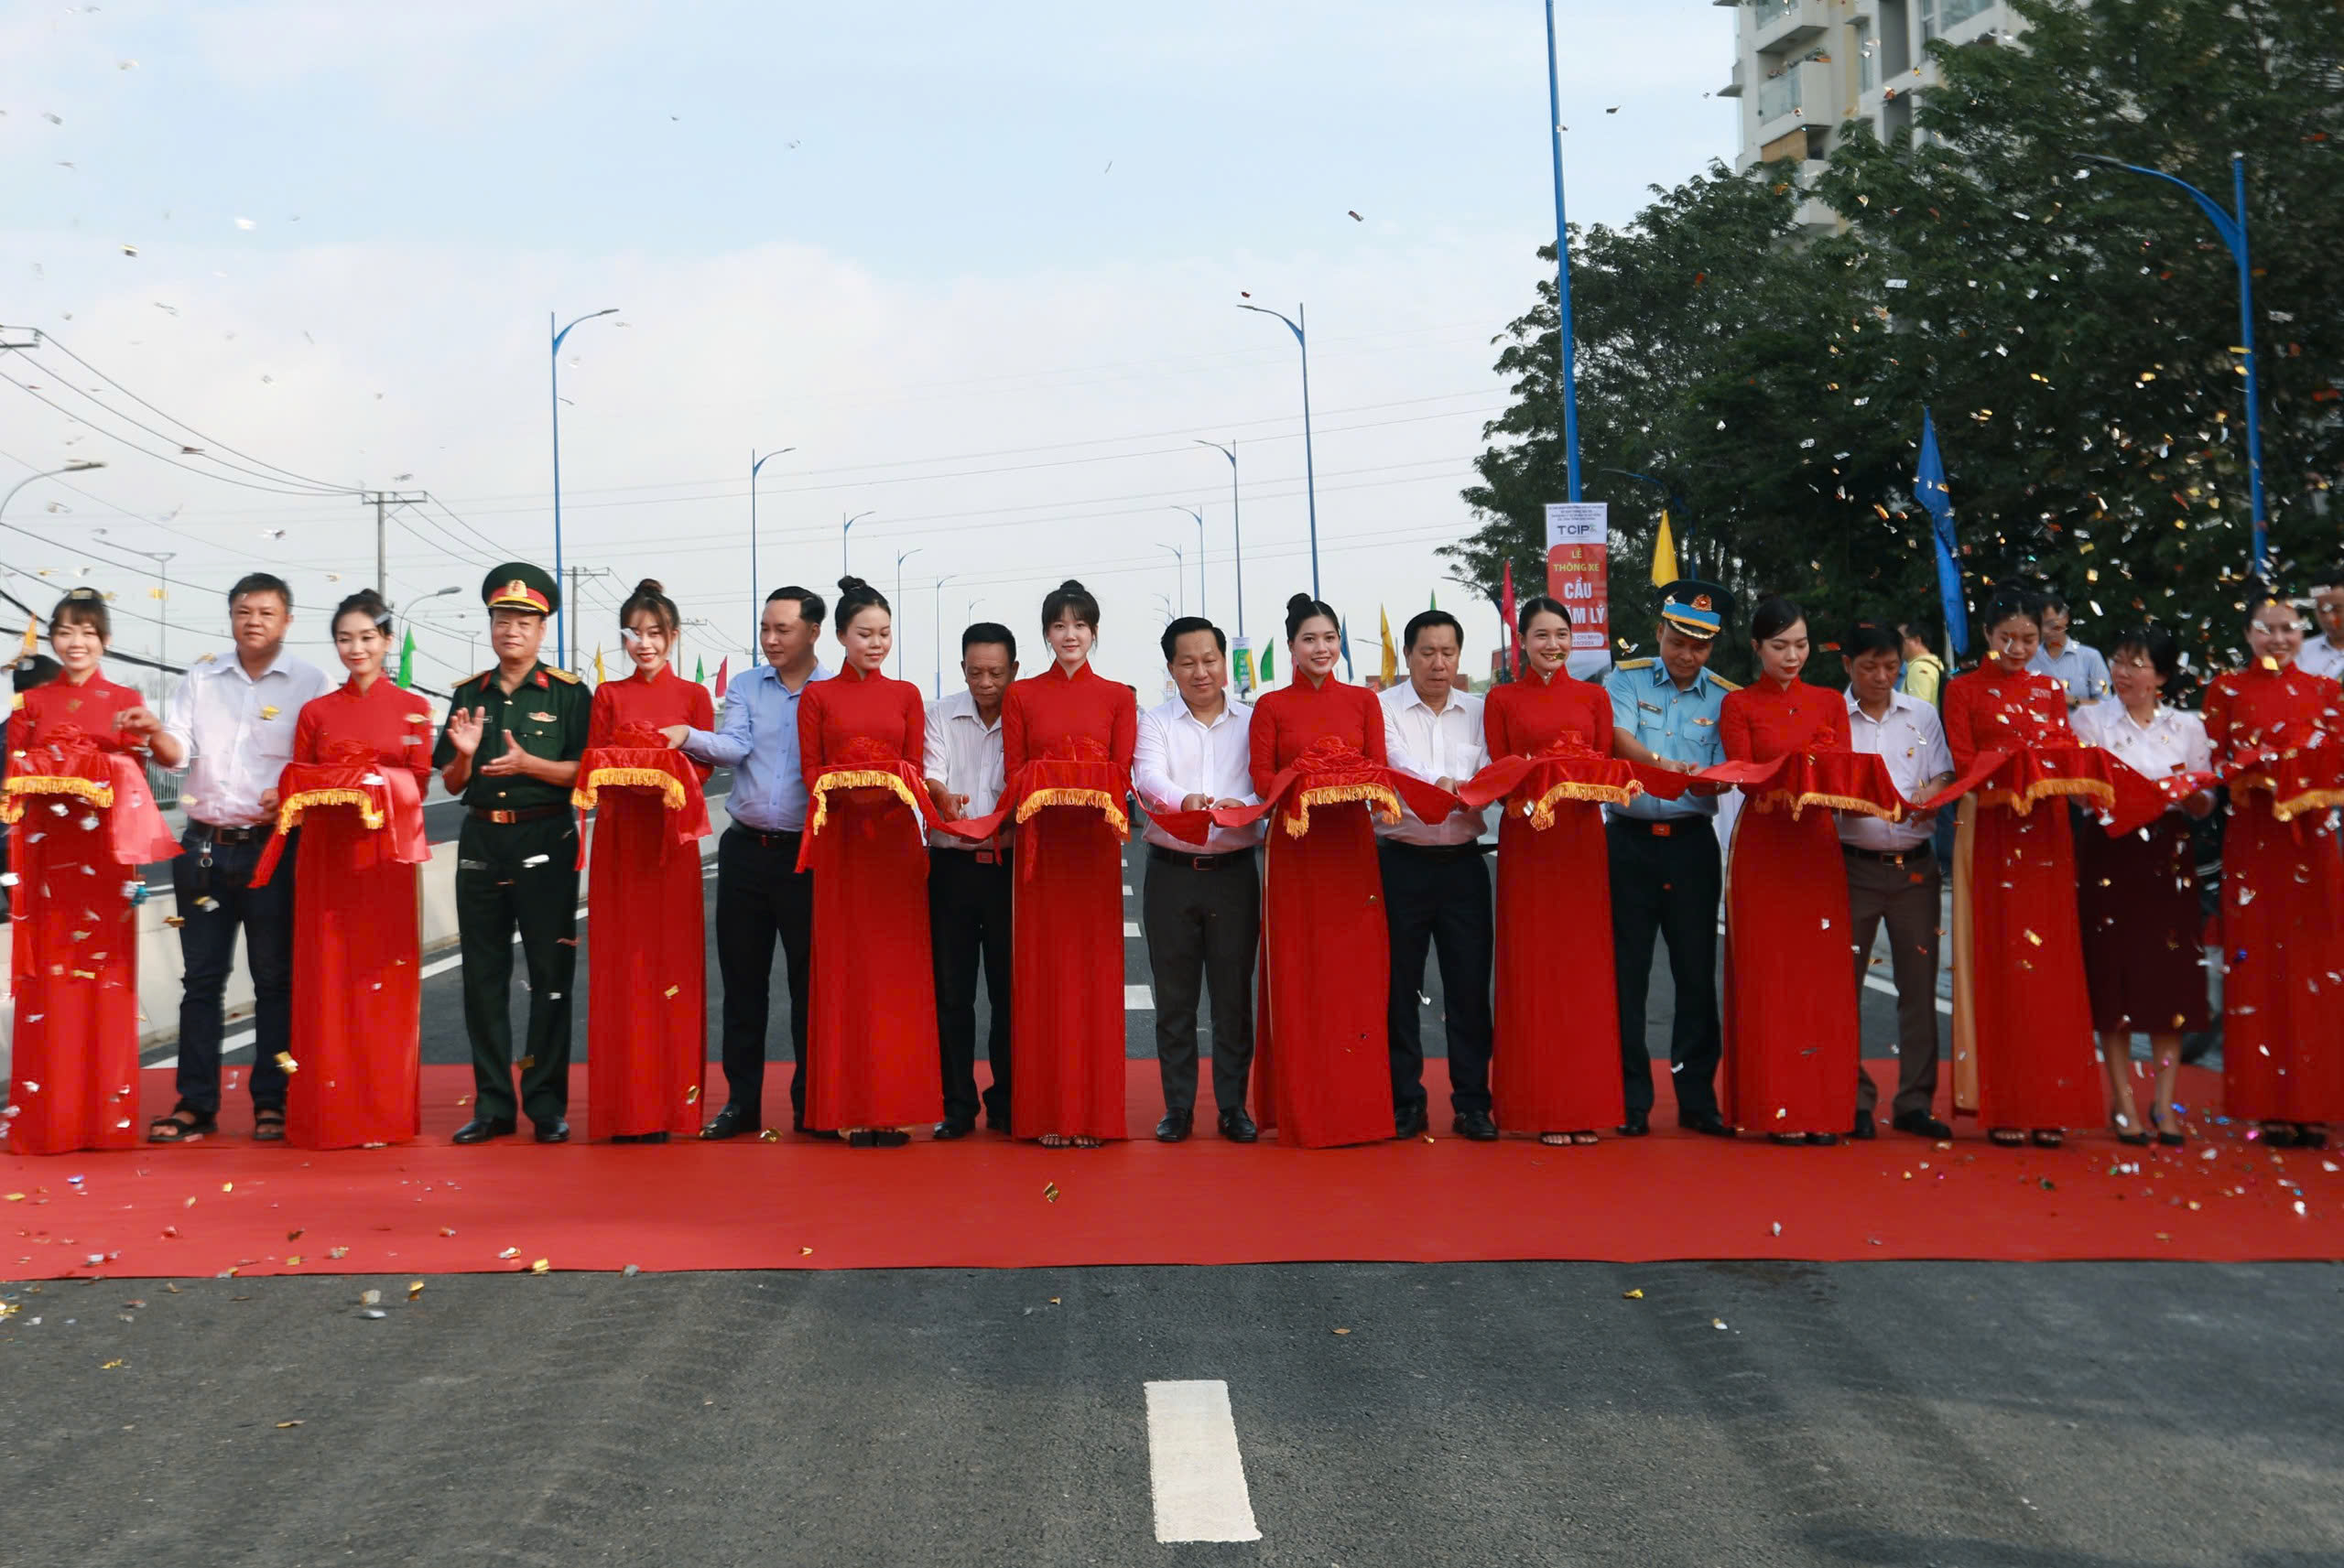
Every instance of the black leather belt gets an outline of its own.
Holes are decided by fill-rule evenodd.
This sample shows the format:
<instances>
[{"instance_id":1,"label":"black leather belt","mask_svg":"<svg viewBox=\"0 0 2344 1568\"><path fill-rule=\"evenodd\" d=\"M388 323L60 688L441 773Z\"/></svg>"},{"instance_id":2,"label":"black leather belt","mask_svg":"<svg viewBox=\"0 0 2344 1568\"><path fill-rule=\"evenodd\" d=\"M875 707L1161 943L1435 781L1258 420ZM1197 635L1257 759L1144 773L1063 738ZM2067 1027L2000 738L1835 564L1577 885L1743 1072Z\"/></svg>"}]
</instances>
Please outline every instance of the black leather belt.
<instances>
[{"instance_id":1,"label":"black leather belt","mask_svg":"<svg viewBox=\"0 0 2344 1568\"><path fill-rule=\"evenodd\" d=\"M735 822L728 830L738 834L765 849L796 850L802 840L802 831L766 832L745 827Z\"/></svg>"},{"instance_id":2,"label":"black leather belt","mask_svg":"<svg viewBox=\"0 0 2344 1568\"><path fill-rule=\"evenodd\" d=\"M266 841L275 831L273 824L230 827L217 826L190 819L190 826L214 845L238 845Z\"/></svg>"},{"instance_id":3,"label":"black leather belt","mask_svg":"<svg viewBox=\"0 0 2344 1568\"><path fill-rule=\"evenodd\" d=\"M1610 824L1645 837L1663 838L1691 835L1698 829L1715 833L1711 818L1698 816L1684 816L1658 820L1624 816L1612 816L1608 819Z\"/></svg>"},{"instance_id":4,"label":"black leather belt","mask_svg":"<svg viewBox=\"0 0 2344 1568\"><path fill-rule=\"evenodd\" d=\"M1843 853L1848 856L1896 868L1934 859L1933 847L1926 842L1904 851L1882 851L1842 843Z\"/></svg>"},{"instance_id":5,"label":"black leather belt","mask_svg":"<svg viewBox=\"0 0 2344 1568\"><path fill-rule=\"evenodd\" d=\"M493 808L472 806L467 807L472 817L498 825L507 825L548 818L566 815L570 808L563 806L550 806L530 808Z\"/></svg>"},{"instance_id":6,"label":"black leather belt","mask_svg":"<svg viewBox=\"0 0 2344 1568\"><path fill-rule=\"evenodd\" d=\"M973 843L962 840L957 843L931 842L928 848L931 857L954 856L982 865L1006 865L1012 862L1013 846L991 841Z\"/></svg>"},{"instance_id":7,"label":"black leather belt","mask_svg":"<svg viewBox=\"0 0 2344 1568\"><path fill-rule=\"evenodd\" d=\"M1396 839L1380 839L1380 848L1420 858L1433 860L1460 860L1481 855L1488 847L1479 840L1455 845L1428 846Z\"/></svg>"},{"instance_id":8,"label":"black leather belt","mask_svg":"<svg viewBox=\"0 0 2344 1568\"><path fill-rule=\"evenodd\" d=\"M1217 854L1193 854L1150 843L1147 847L1149 860L1199 871L1210 871L1251 863L1253 857L1252 849Z\"/></svg>"}]
</instances>

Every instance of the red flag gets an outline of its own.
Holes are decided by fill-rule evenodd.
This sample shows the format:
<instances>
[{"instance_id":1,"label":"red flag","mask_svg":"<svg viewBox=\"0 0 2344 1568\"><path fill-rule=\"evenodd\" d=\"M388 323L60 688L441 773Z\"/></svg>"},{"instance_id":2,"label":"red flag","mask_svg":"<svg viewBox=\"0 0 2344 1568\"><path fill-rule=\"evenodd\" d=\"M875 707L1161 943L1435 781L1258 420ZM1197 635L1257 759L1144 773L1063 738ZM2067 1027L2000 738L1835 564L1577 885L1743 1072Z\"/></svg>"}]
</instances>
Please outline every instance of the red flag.
<instances>
[{"instance_id":1,"label":"red flag","mask_svg":"<svg viewBox=\"0 0 2344 1568\"><path fill-rule=\"evenodd\" d=\"M714 697L721 698L724 696L728 685L729 676L729 654L721 663L714 682Z\"/></svg>"},{"instance_id":2,"label":"red flag","mask_svg":"<svg viewBox=\"0 0 2344 1568\"><path fill-rule=\"evenodd\" d=\"M1503 634L1509 652L1508 668L1510 680L1518 680L1520 672L1520 651L1515 634L1516 598L1510 559L1505 564L1500 605L1503 626Z\"/></svg>"}]
</instances>

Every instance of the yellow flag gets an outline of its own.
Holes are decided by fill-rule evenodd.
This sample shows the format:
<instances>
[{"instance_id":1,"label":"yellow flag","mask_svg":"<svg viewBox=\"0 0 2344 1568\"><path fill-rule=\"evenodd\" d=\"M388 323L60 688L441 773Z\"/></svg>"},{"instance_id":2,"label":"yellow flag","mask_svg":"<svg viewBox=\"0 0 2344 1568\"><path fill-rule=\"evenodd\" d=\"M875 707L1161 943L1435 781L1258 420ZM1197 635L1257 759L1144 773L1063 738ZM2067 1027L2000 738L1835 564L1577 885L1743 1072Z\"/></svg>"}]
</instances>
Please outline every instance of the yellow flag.
<instances>
[{"instance_id":1,"label":"yellow flag","mask_svg":"<svg viewBox=\"0 0 2344 1568\"><path fill-rule=\"evenodd\" d=\"M1379 604L1382 647L1381 677L1384 687L1390 687L1396 684L1398 665L1396 652L1387 614Z\"/></svg>"},{"instance_id":2,"label":"yellow flag","mask_svg":"<svg viewBox=\"0 0 2344 1568\"><path fill-rule=\"evenodd\" d=\"M36 654L38 650L38 615L28 614L28 620L23 634L23 654L28 655Z\"/></svg>"},{"instance_id":3,"label":"yellow flag","mask_svg":"<svg viewBox=\"0 0 2344 1568\"><path fill-rule=\"evenodd\" d=\"M1655 587L1664 587L1680 579L1681 574L1677 557L1669 517L1665 508L1662 514L1654 548L1652 570L1652 579Z\"/></svg>"},{"instance_id":4,"label":"yellow flag","mask_svg":"<svg viewBox=\"0 0 2344 1568\"><path fill-rule=\"evenodd\" d=\"M594 658L594 667L595 678L598 685L607 680L603 664L602 651L598 643Z\"/></svg>"}]
</instances>

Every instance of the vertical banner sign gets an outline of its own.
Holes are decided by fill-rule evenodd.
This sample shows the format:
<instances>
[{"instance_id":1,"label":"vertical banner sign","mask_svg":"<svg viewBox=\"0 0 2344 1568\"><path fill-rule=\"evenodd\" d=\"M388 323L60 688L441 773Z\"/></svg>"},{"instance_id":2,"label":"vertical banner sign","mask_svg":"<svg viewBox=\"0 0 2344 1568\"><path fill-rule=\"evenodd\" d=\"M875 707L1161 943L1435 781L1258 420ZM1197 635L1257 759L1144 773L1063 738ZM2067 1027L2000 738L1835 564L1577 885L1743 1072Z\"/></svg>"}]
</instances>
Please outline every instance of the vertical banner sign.
<instances>
[{"instance_id":1,"label":"vertical banner sign","mask_svg":"<svg viewBox=\"0 0 2344 1568\"><path fill-rule=\"evenodd\" d=\"M1571 650L1567 667L1573 676L1587 679L1601 676L1611 664L1612 636L1609 621L1608 585L1609 531L1607 503L1549 503L1546 508L1547 555L1547 593L1568 608L1572 622Z\"/></svg>"},{"instance_id":2,"label":"vertical banner sign","mask_svg":"<svg viewBox=\"0 0 2344 1568\"><path fill-rule=\"evenodd\" d=\"M1233 665L1235 687L1241 697L1251 692L1256 683L1250 639L1237 638L1233 644Z\"/></svg>"}]
</instances>

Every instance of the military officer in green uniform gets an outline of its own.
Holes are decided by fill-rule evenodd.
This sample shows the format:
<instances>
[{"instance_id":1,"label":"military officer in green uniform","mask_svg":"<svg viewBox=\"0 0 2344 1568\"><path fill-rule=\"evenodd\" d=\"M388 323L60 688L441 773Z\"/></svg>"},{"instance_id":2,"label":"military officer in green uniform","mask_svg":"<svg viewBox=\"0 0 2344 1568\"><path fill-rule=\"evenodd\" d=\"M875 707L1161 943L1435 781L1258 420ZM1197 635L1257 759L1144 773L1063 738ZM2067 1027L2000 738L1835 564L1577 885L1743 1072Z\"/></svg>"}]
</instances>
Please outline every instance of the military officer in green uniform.
<instances>
[{"instance_id":1,"label":"military officer in green uniform","mask_svg":"<svg viewBox=\"0 0 2344 1568\"><path fill-rule=\"evenodd\" d=\"M527 1110L539 1143L568 1141L567 1098L571 1050L571 993L577 957L578 840L570 795L589 731L590 695L576 676L537 660L548 620L559 604L556 580L536 566L515 561L494 568L483 585L497 665L458 684L433 759L448 791L469 806L459 838L455 892L462 960L465 1015L476 1080L473 1118L453 1135L456 1143L471 1144L514 1133L517 1127L509 990L516 925L529 988L525 1054L521 1054L518 1108Z\"/></svg>"}]
</instances>

